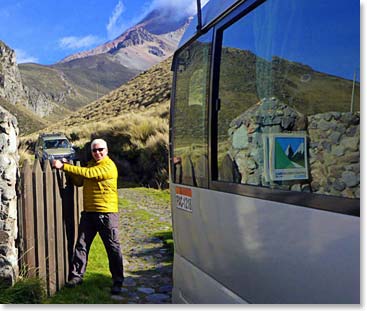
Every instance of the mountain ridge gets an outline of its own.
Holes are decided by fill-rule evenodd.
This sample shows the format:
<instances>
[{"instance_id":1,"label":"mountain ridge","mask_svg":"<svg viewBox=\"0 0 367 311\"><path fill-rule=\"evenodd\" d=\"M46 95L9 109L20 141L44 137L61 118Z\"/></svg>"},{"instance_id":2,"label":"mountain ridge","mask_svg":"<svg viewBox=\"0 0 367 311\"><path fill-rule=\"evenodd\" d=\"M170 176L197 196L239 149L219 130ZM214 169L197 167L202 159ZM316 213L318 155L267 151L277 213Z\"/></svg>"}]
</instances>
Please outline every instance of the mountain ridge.
<instances>
[{"instance_id":1,"label":"mountain ridge","mask_svg":"<svg viewBox=\"0 0 367 311\"><path fill-rule=\"evenodd\" d=\"M173 17L170 7L162 10L154 10L149 13L137 24L129 28L120 35L114 39L98 46L92 49L76 53L68 56L57 63L64 63L73 60L100 54L109 54L113 55L116 61L125 66L133 69L144 70L172 55L178 44L191 19L188 15L177 20ZM131 56L130 54L134 55L135 64L130 60Z\"/></svg>"},{"instance_id":2,"label":"mountain ridge","mask_svg":"<svg viewBox=\"0 0 367 311\"><path fill-rule=\"evenodd\" d=\"M97 122L103 119L113 118L128 112L135 112L139 113L153 107L161 107L163 111L168 107L171 94L171 87L173 74L171 70L172 56L167 59L153 66L148 70L141 73L129 81L100 98L83 107L72 116L59 122L57 126L63 124L66 128L74 126L79 123ZM277 85L275 90L280 100L288 103L289 97L292 101L292 107L309 114L316 114L320 112L317 105L307 105L307 102L313 102L330 93L327 88L335 89L336 84L340 90L351 88L352 81L341 78L337 79L333 76L325 73L320 73L301 63L285 60L279 61L280 57L274 57L272 61L268 62L268 67L275 62L277 66L271 67L278 73L287 70L287 79L282 79L283 87ZM231 107L237 111L238 116L244 113L242 105L237 105L235 100L245 100L249 102L249 108L255 105L259 99L256 99L257 87L252 82L256 69L255 54L249 51L243 51L232 49L225 50L227 68L223 75L232 78L225 81L230 85L222 85L228 89L243 90L244 97L239 99L234 98ZM298 94L303 94L303 88L312 89L319 98L314 99L300 98ZM299 76L303 74L303 70L314 77L312 84L306 85L299 80ZM242 74L240 82L237 75L232 74L239 70ZM303 150L300 145L296 151L292 150L293 154L299 153ZM228 121L228 127L233 118L233 113ZM331 103L335 105L338 101L332 99ZM227 133L229 129L223 129L222 133ZM343 110L335 106L331 108ZM321 87L319 81L324 81ZM278 91L278 86L284 93ZM222 115L223 120L228 116ZM359 99L359 92L355 95Z\"/></svg>"},{"instance_id":3,"label":"mountain ridge","mask_svg":"<svg viewBox=\"0 0 367 311\"><path fill-rule=\"evenodd\" d=\"M139 23L128 29L115 39L90 50L73 54L52 65L45 66L38 64L20 64L19 68L24 87L28 94L29 108L35 113L48 120L52 121L63 118L71 112L81 108L122 85L142 72L149 69L156 64L169 58L174 52L191 18L187 17L170 20L170 10L150 11Z\"/></svg>"}]
</instances>

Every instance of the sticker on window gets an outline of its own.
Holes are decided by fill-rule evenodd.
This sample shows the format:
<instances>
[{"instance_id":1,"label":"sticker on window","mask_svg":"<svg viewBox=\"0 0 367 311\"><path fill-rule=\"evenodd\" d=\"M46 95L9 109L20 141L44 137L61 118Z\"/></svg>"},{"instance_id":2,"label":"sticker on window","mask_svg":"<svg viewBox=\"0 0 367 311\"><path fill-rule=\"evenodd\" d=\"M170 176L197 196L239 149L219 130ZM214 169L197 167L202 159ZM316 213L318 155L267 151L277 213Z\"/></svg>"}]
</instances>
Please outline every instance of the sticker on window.
<instances>
[{"instance_id":1,"label":"sticker on window","mask_svg":"<svg viewBox=\"0 0 367 311\"><path fill-rule=\"evenodd\" d=\"M188 188L178 187L176 187L176 207L183 210L190 212L192 212L192 190Z\"/></svg>"}]
</instances>

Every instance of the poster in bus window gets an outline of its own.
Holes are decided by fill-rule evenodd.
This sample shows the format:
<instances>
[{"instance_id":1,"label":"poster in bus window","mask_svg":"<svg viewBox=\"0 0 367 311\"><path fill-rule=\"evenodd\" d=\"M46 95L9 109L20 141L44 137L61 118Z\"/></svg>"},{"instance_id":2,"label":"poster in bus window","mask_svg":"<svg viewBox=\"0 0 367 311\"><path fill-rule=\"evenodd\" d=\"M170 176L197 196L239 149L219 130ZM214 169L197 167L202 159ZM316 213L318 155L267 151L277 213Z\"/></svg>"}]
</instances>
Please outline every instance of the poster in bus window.
<instances>
[{"instance_id":1,"label":"poster in bus window","mask_svg":"<svg viewBox=\"0 0 367 311\"><path fill-rule=\"evenodd\" d=\"M278 134L265 134L263 139L264 147L264 174L267 181L301 180L308 179L307 141L306 134L300 133L280 133Z\"/></svg>"}]
</instances>

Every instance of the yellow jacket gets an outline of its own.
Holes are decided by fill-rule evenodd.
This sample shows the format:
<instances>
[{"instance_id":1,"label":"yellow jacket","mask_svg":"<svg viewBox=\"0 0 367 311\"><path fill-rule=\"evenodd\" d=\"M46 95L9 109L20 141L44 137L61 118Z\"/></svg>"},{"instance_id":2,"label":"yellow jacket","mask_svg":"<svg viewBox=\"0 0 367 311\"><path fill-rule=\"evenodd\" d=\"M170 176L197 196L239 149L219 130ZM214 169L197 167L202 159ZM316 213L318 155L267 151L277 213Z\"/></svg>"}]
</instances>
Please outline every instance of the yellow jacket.
<instances>
[{"instance_id":1,"label":"yellow jacket","mask_svg":"<svg viewBox=\"0 0 367 311\"><path fill-rule=\"evenodd\" d=\"M69 173L77 179L80 177L83 179L83 193L84 211L91 212L118 212L118 202L117 181L118 173L115 163L107 156L99 161L92 160L88 162L87 167L83 167L75 166L65 163L63 167L64 171Z\"/></svg>"}]
</instances>

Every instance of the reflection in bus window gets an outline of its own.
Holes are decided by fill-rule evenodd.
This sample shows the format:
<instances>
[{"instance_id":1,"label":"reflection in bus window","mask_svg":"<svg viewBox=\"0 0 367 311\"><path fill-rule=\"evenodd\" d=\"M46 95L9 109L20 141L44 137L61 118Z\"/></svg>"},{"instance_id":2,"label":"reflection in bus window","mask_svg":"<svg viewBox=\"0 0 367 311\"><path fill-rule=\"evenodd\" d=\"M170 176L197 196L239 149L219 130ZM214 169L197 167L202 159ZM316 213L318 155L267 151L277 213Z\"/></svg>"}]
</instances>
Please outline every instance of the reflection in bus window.
<instances>
[{"instance_id":1,"label":"reflection in bus window","mask_svg":"<svg viewBox=\"0 0 367 311\"><path fill-rule=\"evenodd\" d=\"M311 1L312 5L296 1L270 0L223 30L221 56L219 72L219 96L222 105L218 115L217 165L218 180L295 191L302 191L351 198L360 198L360 167L359 162L360 122L359 43L359 6L341 0Z\"/></svg>"},{"instance_id":2,"label":"reflection in bus window","mask_svg":"<svg viewBox=\"0 0 367 311\"><path fill-rule=\"evenodd\" d=\"M207 94L209 67L209 51L210 47L208 43L210 36L206 34L204 37L179 53L175 64L176 68L176 86L174 116L174 126L173 133L174 137L173 156L173 176L174 182L189 185L203 187L207 187L207 163L208 159L207 152L208 148L207 135L207 129L208 125L207 116Z\"/></svg>"}]
</instances>

